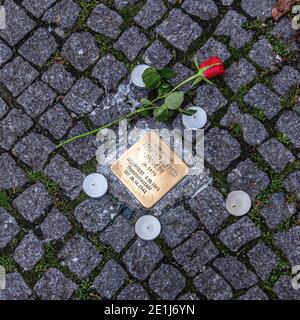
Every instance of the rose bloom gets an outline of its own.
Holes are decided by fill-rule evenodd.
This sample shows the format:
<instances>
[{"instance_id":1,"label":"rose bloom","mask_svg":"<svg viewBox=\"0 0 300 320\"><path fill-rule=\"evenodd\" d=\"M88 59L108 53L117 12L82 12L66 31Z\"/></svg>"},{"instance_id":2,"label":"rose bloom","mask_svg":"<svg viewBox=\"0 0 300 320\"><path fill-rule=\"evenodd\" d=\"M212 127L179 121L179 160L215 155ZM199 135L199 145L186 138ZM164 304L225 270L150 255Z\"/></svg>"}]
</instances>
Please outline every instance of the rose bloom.
<instances>
[{"instance_id":1,"label":"rose bloom","mask_svg":"<svg viewBox=\"0 0 300 320\"><path fill-rule=\"evenodd\" d=\"M211 79L217 76L222 75L224 74L225 70L224 64L220 58L216 57L211 57L199 64L199 69L202 69L209 66L212 66L211 68L210 68L204 72L204 77L208 79ZM213 67L214 64L218 64L214 66Z\"/></svg>"}]
</instances>

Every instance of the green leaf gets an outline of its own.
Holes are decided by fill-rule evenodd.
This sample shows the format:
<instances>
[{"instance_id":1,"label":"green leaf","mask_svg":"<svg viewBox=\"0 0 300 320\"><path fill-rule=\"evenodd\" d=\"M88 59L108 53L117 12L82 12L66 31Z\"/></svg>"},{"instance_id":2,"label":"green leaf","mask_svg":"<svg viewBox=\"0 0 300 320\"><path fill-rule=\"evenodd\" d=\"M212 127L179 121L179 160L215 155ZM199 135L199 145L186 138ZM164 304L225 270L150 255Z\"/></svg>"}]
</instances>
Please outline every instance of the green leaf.
<instances>
[{"instance_id":1,"label":"green leaf","mask_svg":"<svg viewBox=\"0 0 300 320\"><path fill-rule=\"evenodd\" d=\"M194 115L197 111L195 110L188 109L190 110L188 110L182 109L180 107L179 112L188 116L190 116Z\"/></svg>"},{"instance_id":2,"label":"green leaf","mask_svg":"<svg viewBox=\"0 0 300 320\"><path fill-rule=\"evenodd\" d=\"M151 111L153 110L146 110L148 109L145 110L141 112L140 111L140 115L144 116L142 117L150 118L152 114Z\"/></svg>"},{"instance_id":3,"label":"green leaf","mask_svg":"<svg viewBox=\"0 0 300 320\"><path fill-rule=\"evenodd\" d=\"M166 104L168 109L174 110L179 108L182 104L184 100L184 92L180 91L178 91L170 94L166 97L165 104Z\"/></svg>"},{"instance_id":4,"label":"green leaf","mask_svg":"<svg viewBox=\"0 0 300 320\"><path fill-rule=\"evenodd\" d=\"M162 97L163 96L164 96L172 90L172 86L168 84L163 84L159 87L158 92L158 96Z\"/></svg>"},{"instance_id":5,"label":"green leaf","mask_svg":"<svg viewBox=\"0 0 300 320\"><path fill-rule=\"evenodd\" d=\"M159 69L159 73L162 79L167 80L169 80L175 77L176 77L176 72L173 70L169 68L164 68L160 70Z\"/></svg>"},{"instance_id":6,"label":"green leaf","mask_svg":"<svg viewBox=\"0 0 300 320\"><path fill-rule=\"evenodd\" d=\"M161 122L167 121L170 118L171 114L170 112L165 105L163 105L159 108L154 110L153 114L156 119Z\"/></svg>"},{"instance_id":7,"label":"green leaf","mask_svg":"<svg viewBox=\"0 0 300 320\"><path fill-rule=\"evenodd\" d=\"M157 70L156 69L151 67L145 70L142 76L144 82L147 89L151 90L159 87L161 83L161 77Z\"/></svg>"},{"instance_id":8,"label":"green leaf","mask_svg":"<svg viewBox=\"0 0 300 320\"><path fill-rule=\"evenodd\" d=\"M144 106L149 106L153 103L148 99L144 98L143 97L140 101L143 107Z\"/></svg>"}]
</instances>

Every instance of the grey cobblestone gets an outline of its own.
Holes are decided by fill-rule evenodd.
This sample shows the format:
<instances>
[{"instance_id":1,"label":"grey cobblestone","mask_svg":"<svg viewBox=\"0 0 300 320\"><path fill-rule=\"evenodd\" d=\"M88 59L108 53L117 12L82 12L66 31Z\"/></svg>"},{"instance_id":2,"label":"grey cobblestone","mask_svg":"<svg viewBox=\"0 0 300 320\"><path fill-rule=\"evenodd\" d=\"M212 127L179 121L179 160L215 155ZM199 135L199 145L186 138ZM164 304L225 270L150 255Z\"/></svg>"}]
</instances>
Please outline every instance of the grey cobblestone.
<instances>
[{"instance_id":1,"label":"grey cobblestone","mask_svg":"<svg viewBox=\"0 0 300 320\"><path fill-rule=\"evenodd\" d=\"M269 68L275 64L276 62L276 56L271 45L266 38L262 37L259 41L255 43L251 50L249 54L250 59L263 68Z\"/></svg>"},{"instance_id":2,"label":"grey cobblestone","mask_svg":"<svg viewBox=\"0 0 300 320\"><path fill-rule=\"evenodd\" d=\"M96 267L101 261L102 257L97 251L95 247L85 238L81 236L77 235L70 239L61 251L59 252L58 257L61 261L62 265L67 267L80 278L84 278L88 276Z\"/></svg>"},{"instance_id":3,"label":"grey cobblestone","mask_svg":"<svg viewBox=\"0 0 300 320\"><path fill-rule=\"evenodd\" d=\"M183 13L180 9L172 9L167 19L162 22L156 29L157 33L168 41L172 45L176 48L185 52L187 51L192 42L198 38L202 33L202 28L187 15Z\"/></svg>"},{"instance_id":4,"label":"grey cobblestone","mask_svg":"<svg viewBox=\"0 0 300 320\"><path fill-rule=\"evenodd\" d=\"M292 288L291 282L291 278L288 276L282 276L276 283L274 287L277 295L280 300L300 300L300 294L299 290L294 290L296 289Z\"/></svg>"},{"instance_id":5,"label":"grey cobblestone","mask_svg":"<svg viewBox=\"0 0 300 320\"><path fill-rule=\"evenodd\" d=\"M56 42L54 37L48 31L43 28L40 28L22 45L18 51L23 57L32 63L40 67L47 61L56 50L58 46Z\"/></svg>"},{"instance_id":6,"label":"grey cobblestone","mask_svg":"<svg viewBox=\"0 0 300 320\"><path fill-rule=\"evenodd\" d=\"M292 87L293 87L300 84L300 73L295 69L289 66L284 66L280 72L273 77L272 82L273 88L281 95L286 95Z\"/></svg>"},{"instance_id":7,"label":"grey cobblestone","mask_svg":"<svg viewBox=\"0 0 300 320\"><path fill-rule=\"evenodd\" d=\"M126 31L121 35L116 43L115 42L114 48L124 53L127 58L131 61L132 61L136 58L139 53L149 42L149 41L146 36L142 33L140 29L136 27L132 27Z\"/></svg>"},{"instance_id":8,"label":"grey cobblestone","mask_svg":"<svg viewBox=\"0 0 300 320\"><path fill-rule=\"evenodd\" d=\"M273 229L275 228L282 222L294 214L296 209L294 204L288 204L285 198L283 193L274 193L271 198L269 204L264 206L261 211L261 214L264 218L268 226Z\"/></svg>"},{"instance_id":9,"label":"grey cobblestone","mask_svg":"<svg viewBox=\"0 0 300 320\"><path fill-rule=\"evenodd\" d=\"M201 294L205 295L208 299L215 300L230 300L232 297L232 291L229 285L220 275L210 268L206 268L208 269L201 273L194 279L194 284Z\"/></svg>"},{"instance_id":10,"label":"grey cobblestone","mask_svg":"<svg viewBox=\"0 0 300 320\"><path fill-rule=\"evenodd\" d=\"M46 240L49 241L57 240L61 238L66 234L72 229L72 227L70 223L66 217L57 209L55 208L54 207L40 226L42 232Z\"/></svg>"},{"instance_id":11,"label":"grey cobblestone","mask_svg":"<svg viewBox=\"0 0 300 320\"><path fill-rule=\"evenodd\" d=\"M2 249L6 247L20 231L20 228L16 221L5 209L1 208L0 209L0 248Z\"/></svg>"},{"instance_id":12,"label":"grey cobblestone","mask_svg":"<svg viewBox=\"0 0 300 320\"><path fill-rule=\"evenodd\" d=\"M183 3L182 7L183 9L192 15L196 16L203 20L210 20L216 18L219 12L218 13L218 8L214 1L210 0L187 0Z\"/></svg>"},{"instance_id":13,"label":"grey cobblestone","mask_svg":"<svg viewBox=\"0 0 300 320\"><path fill-rule=\"evenodd\" d=\"M274 0L267 0L263 1L255 0L242 0L241 3L242 8L246 13L252 17L255 17L263 21L270 17L271 17L271 12L275 2Z\"/></svg>"},{"instance_id":14,"label":"grey cobblestone","mask_svg":"<svg viewBox=\"0 0 300 320\"><path fill-rule=\"evenodd\" d=\"M232 137L226 130L221 130L217 128L213 128L206 134L205 147L205 159L213 166L219 171L226 169L230 164L230 163L236 159L240 156L241 149L240 145L237 140Z\"/></svg>"},{"instance_id":15,"label":"grey cobblestone","mask_svg":"<svg viewBox=\"0 0 300 320\"><path fill-rule=\"evenodd\" d=\"M205 44L202 48L200 48L196 55L197 60L199 63L211 57L212 56L217 56L223 61L225 61L231 57L229 56L231 56L226 47L224 44L218 41L213 38L210 38Z\"/></svg>"},{"instance_id":16,"label":"grey cobblestone","mask_svg":"<svg viewBox=\"0 0 300 320\"><path fill-rule=\"evenodd\" d=\"M0 291L0 300L26 300L30 298L32 294L32 290L30 288L24 280L21 274L17 272L11 272L13 273L8 273L6 277L6 289Z\"/></svg>"},{"instance_id":17,"label":"grey cobblestone","mask_svg":"<svg viewBox=\"0 0 300 320\"><path fill-rule=\"evenodd\" d=\"M22 187L26 184L27 180L25 173L20 167L19 168L13 158L12 158L7 154L5 153L0 155L0 188L5 190L19 188L17 187Z\"/></svg>"},{"instance_id":18,"label":"grey cobblestone","mask_svg":"<svg viewBox=\"0 0 300 320\"><path fill-rule=\"evenodd\" d=\"M171 300L175 299L175 298L182 290L185 286L186 281L182 274L174 267L170 265L162 264L159 269L153 272L149 280L149 285L153 291L157 293L162 299Z\"/></svg>"},{"instance_id":19,"label":"grey cobblestone","mask_svg":"<svg viewBox=\"0 0 300 320\"><path fill-rule=\"evenodd\" d=\"M100 238L101 241L108 244L113 247L116 252L120 253L133 238L134 238L135 234L133 225L124 217L120 214L115 220L113 224L102 232Z\"/></svg>"},{"instance_id":20,"label":"grey cobblestone","mask_svg":"<svg viewBox=\"0 0 300 320\"><path fill-rule=\"evenodd\" d=\"M152 26L158 21L161 19L166 10L166 8L162 0L147 0L147 1L141 10L134 18L135 22L137 22L142 28L147 29Z\"/></svg>"},{"instance_id":21,"label":"grey cobblestone","mask_svg":"<svg viewBox=\"0 0 300 320\"><path fill-rule=\"evenodd\" d=\"M5 116L9 109L9 108L5 101L0 97L0 119Z\"/></svg>"},{"instance_id":22,"label":"grey cobblestone","mask_svg":"<svg viewBox=\"0 0 300 320\"><path fill-rule=\"evenodd\" d=\"M296 39L297 31L293 29L290 21L288 17L282 17L274 27L272 31L272 35L276 37L278 39L282 41L287 45L289 49L293 51L298 49L299 47L299 43L297 43Z\"/></svg>"},{"instance_id":23,"label":"grey cobblestone","mask_svg":"<svg viewBox=\"0 0 300 320\"><path fill-rule=\"evenodd\" d=\"M179 297L178 300L188 301L193 300L200 300L196 294L192 293L188 292L190 293L187 293Z\"/></svg>"},{"instance_id":24,"label":"grey cobblestone","mask_svg":"<svg viewBox=\"0 0 300 320\"><path fill-rule=\"evenodd\" d=\"M215 247L210 239L207 234L200 230L184 243L173 250L173 255L177 262L182 265L185 271L192 276L197 274L206 264L212 260L218 255L218 251Z\"/></svg>"},{"instance_id":25,"label":"grey cobblestone","mask_svg":"<svg viewBox=\"0 0 300 320\"><path fill-rule=\"evenodd\" d=\"M241 87L248 84L255 79L255 78L257 74L255 67L246 60L244 59L240 59L239 62L236 62L231 65L227 70L225 74L225 80L228 85L234 92L238 92Z\"/></svg>"},{"instance_id":26,"label":"grey cobblestone","mask_svg":"<svg viewBox=\"0 0 300 320\"><path fill-rule=\"evenodd\" d=\"M24 237L24 238L20 244L16 249L14 252L13 257L16 262L26 271L33 269L33 268L43 256L44 252L43 247L41 241L36 238L33 234L28 234L28 235Z\"/></svg>"},{"instance_id":27,"label":"grey cobblestone","mask_svg":"<svg viewBox=\"0 0 300 320\"><path fill-rule=\"evenodd\" d=\"M144 280L150 275L153 270L155 266L162 258L163 254L159 247L153 242L149 242L138 239L129 249L124 256L123 260L127 267L130 273L135 277L140 280Z\"/></svg>"},{"instance_id":28,"label":"grey cobblestone","mask_svg":"<svg viewBox=\"0 0 300 320\"><path fill-rule=\"evenodd\" d=\"M101 96L103 95L103 90L88 79L83 77L77 81L71 89L64 98L63 102L66 107L71 111L81 116L91 112L97 105Z\"/></svg>"},{"instance_id":29,"label":"grey cobblestone","mask_svg":"<svg viewBox=\"0 0 300 320\"><path fill-rule=\"evenodd\" d=\"M7 115L0 123L0 146L6 150L10 150L17 140L23 136L32 126L33 124L32 120L18 109L12 109Z\"/></svg>"},{"instance_id":30,"label":"grey cobblestone","mask_svg":"<svg viewBox=\"0 0 300 320\"><path fill-rule=\"evenodd\" d=\"M0 37L7 41L11 46L15 45L28 33L36 26L36 23L30 19L28 15L16 3L11 0L6 0L4 4L6 19L6 28L1 30L0 31Z\"/></svg>"},{"instance_id":31,"label":"grey cobblestone","mask_svg":"<svg viewBox=\"0 0 300 320\"><path fill-rule=\"evenodd\" d=\"M40 17L50 6L56 2L56 0L43 0L42 2L39 0L24 0L22 3L23 6L26 7L27 10L36 17Z\"/></svg>"},{"instance_id":32,"label":"grey cobblestone","mask_svg":"<svg viewBox=\"0 0 300 320\"><path fill-rule=\"evenodd\" d=\"M194 232L197 227L197 220L190 214L181 206L179 206L164 213L161 218L162 230L161 235L170 247L173 248L179 244L193 232Z\"/></svg>"},{"instance_id":33,"label":"grey cobblestone","mask_svg":"<svg viewBox=\"0 0 300 320\"><path fill-rule=\"evenodd\" d=\"M299 265L300 263L300 252L298 244L299 243L300 235L300 226L296 226L288 230L289 231L279 232L276 236L276 241L279 246L286 255L287 256L289 261L292 266Z\"/></svg>"},{"instance_id":34,"label":"grey cobblestone","mask_svg":"<svg viewBox=\"0 0 300 320\"><path fill-rule=\"evenodd\" d=\"M96 140L94 136L90 136L76 141L64 146L64 148L67 152L70 158L71 158L77 163L80 165L85 163L92 159L95 155L97 150L97 145ZM86 126L85 126L83 122L78 122L70 132L67 138L71 138L77 135L84 133L88 131Z\"/></svg>"},{"instance_id":35,"label":"grey cobblestone","mask_svg":"<svg viewBox=\"0 0 300 320\"><path fill-rule=\"evenodd\" d=\"M1 66L10 59L12 55L12 51L4 42L0 40L0 66Z\"/></svg>"},{"instance_id":36,"label":"grey cobblestone","mask_svg":"<svg viewBox=\"0 0 300 320\"><path fill-rule=\"evenodd\" d=\"M183 65L179 63L178 63L174 65L173 69L176 73L176 76L169 82L174 86L175 86L182 82L185 79L192 76L193 75L193 71ZM191 89L192 85L193 84L189 83L181 87L181 90L185 91L189 91Z\"/></svg>"},{"instance_id":37,"label":"grey cobblestone","mask_svg":"<svg viewBox=\"0 0 300 320\"><path fill-rule=\"evenodd\" d=\"M127 70L124 64L116 59L113 55L109 54L103 57L102 57L94 68L93 71L93 76L99 80L99 81L104 87L107 90L115 89L121 80L126 75L127 71Z\"/></svg>"},{"instance_id":38,"label":"grey cobblestone","mask_svg":"<svg viewBox=\"0 0 300 320\"><path fill-rule=\"evenodd\" d=\"M67 162L62 156L58 155L52 159L48 166L46 167L45 172L49 178L59 185L59 186L66 194L73 201L79 194L82 189L82 185L85 175L81 171L76 168L70 166L68 162Z\"/></svg>"},{"instance_id":39,"label":"grey cobblestone","mask_svg":"<svg viewBox=\"0 0 300 320\"><path fill-rule=\"evenodd\" d=\"M63 30L66 29L70 29L74 24L80 12L80 8L74 1L70 0L63 0L58 2L53 6L51 8L47 10L42 19L49 24L53 24Z\"/></svg>"},{"instance_id":40,"label":"grey cobblestone","mask_svg":"<svg viewBox=\"0 0 300 320\"><path fill-rule=\"evenodd\" d=\"M36 184L28 188L12 202L14 205L25 219L32 222L44 214L46 209L51 205L52 199L48 193L46 189L42 183L36 183Z\"/></svg>"},{"instance_id":41,"label":"grey cobblestone","mask_svg":"<svg viewBox=\"0 0 300 320\"><path fill-rule=\"evenodd\" d=\"M234 124L240 125L243 133L243 137L245 141L249 144L254 146L259 145L268 137L268 133L266 129L262 123L255 119L252 115L248 114L241 113L239 107L237 103L232 103L229 108L227 113L219 123L224 126L229 127Z\"/></svg>"},{"instance_id":42,"label":"grey cobblestone","mask_svg":"<svg viewBox=\"0 0 300 320\"><path fill-rule=\"evenodd\" d=\"M111 198L107 195L100 199L102 200L90 199L83 202L75 209L74 214L76 218L83 226L87 231L95 233L102 230L107 226L111 219L111 215L115 215L117 212L117 208L113 203Z\"/></svg>"},{"instance_id":43,"label":"grey cobblestone","mask_svg":"<svg viewBox=\"0 0 300 320\"><path fill-rule=\"evenodd\" d=\"M293 193L300 199L300 171L296 171L296 172L290 174L284 181L284 186L286 190Z\"/></svg>"},{"instance_id":44,"label":"grey cobblestone","mask_svg":"<svg viewBox=\"0 0 300 320\"><path fill-rule=\"evenodd\" d=\"M240 296L239 296L237 300L256 300L254 301L261 300L269 300L267 296L260 288L256 286L248 290L244 295Z\"/></svg>"},{"instance_id":45,"label":"grey cobblestone","mask_svg":"<svg viewBox=\"0 0 300 320\"><path fill-rule=\"evenodd\" d=\"M12 151L14 155L20 159L26 164L35 170L41 171L46 163L50 154L55 150L55 145L47 138L43 135L35 133L31 133L26 136L18 143L17 143Z\"/></svg>"},{"instance_id":46,"label":"grey cobblestone","mask_svg":"<svg viewBox=\"0 0 300 320\"><path fill-rule=\"evenodd\" d=\"M125 287L117 297L118 300L149 300L149 297L147 293L143 287L139 284L133 284Z\"/></svg>"},{"instance_id":47,"label":"grey cobblestone","mask_svg":"<svg viewBox=\"0 0 300 320\"><path fill-rule=\"evenodd\" d=\"M273 270L277 265L277 259L275 253L269 248L266 245L262 244L258 244L252 248L247 254L250 260L250 262L262 280L267 280L270 276Z\"/></svg>"},{"instance_id":48,"label":"grey cobblestone","mask_svg":"<svg viewBox=\"0 0 300 320\"><path fill-rule=\"evenodd\" d=\"M245 265L235 258L229 256L217 259L214 263L214 265L224 276L232 285L236 290L238 290L252 286L257 283L258 279L254 273L248 269L247 269Z\"/></svg>"},{"instance_id":49,"label":"grey cobblestone","mask_svg":"<svg viewBox=\"0 0 300 320\"><path fill-rule=\"evenodd\" d=\"M218 26L215 32L216 35L225 35L230 37L230 46L237 48L241 48L245 46L249 42L252 40L252 32L244 29L243 26L247 21L246 17L232 10L229 10L223 19Z\"/></svg>"},{"instance_id":50,"label":"grey cobblestone","mask_svg":"<svg viewBox=\"0 0 300 320\"><path fill-rule=\"evenodd\" d=\"M42 79L43 81L47 83L54 89L61 93L66 93L70 88L75 80L71 73L67 71L66 70L61 64L55 63L43 74Z\"/></svg>"},{"instance_id":51,"label":"grey cobblestone","mask_svg":"<svg viewBox=\"0 0 300 320\"><path fill-rule=\"evenodd\" d=\"M259 147L259 151L262 156L271 166L275 171L280 171L284 169L288 164L294 162L295 158L291 152L281 143L277 140L273 138L267 141Z\"/></svg>"},{"instance_id":52,"label":"grey cobblestone","mask_svg":"<svg viewBox=\"0 0 300 320\"><path fill-rule=\"evenodd\" d=\"M165 48L159 40L156 40L145 52L143 56L143 60L148 64L155 67L156 68L160 69L168 65L172 58L172 56L170 52Z\"/></svg>"},{"instance_id":53,"label":"grey cobblestone","mask_svg":"<svg viewBox=\"0 0 300 320\"><path fill-rule=\"evenodd\" d=\"M42 278L38 281L34 287L34 290L37 294L42 300L66 300L70 298L75 290L77 289L77 285L69 279L61 272L57 269L53 268L49 268L45 273Z\"/></svg>"},{"instance_id":54,"label":"grey cobblestone","mask_svg":"<svg viewBox=\"0 0 300 320\"><path fill-rule=\"evenodd\" d=\"M250 241L254 240L261 236L261 232L255 225L248 217L243 217L236 222L226 228L220 233L219 237L224 244L231 250L234 252L236 252L243 246Z\"/></svg>"},{"instance_id":55,"label":"grey cobblestone","mask_svg":"<svg viewBox=\"0 0 300 320\"><path fill-rule=\"evenodd\" d=\"M261 109L270 120L273 117L281 110L280 99L277 95L262 84L258 83L245 95L244 100L246 103L253 107L255 107Z\"/></svg>"},{"instance_id":56,"label":"grey cobblestone","mask_svg":"<svg viewBox=\"0 0 300 320\"><path fill-rule=\"evenodd\" d=\"M115 39L118 37L121 31L120 28L124 20L118 13L112 10L103 4L101 4L96 6L91 15L87 21L87 26L98 33L102 34L105 36Z\"/></svg>"},{"instance_id":57,"label":"grey cobblestone","mask_svg":"<svg viewBox=\"0 0 300 320\"><path fill-rule=\"evenodd\" d=\"M34 118L38 116L43 112L53 103L56 96L55 92L42 82L38 81L30 86L21 94L17 100L22 106L28 115Z\"/></svg>"},{"instance_id":58,"label":"grey cobblestone","mask_svg":"<svg viewBox=\"0 0 300 320\"><path fill-rule=\"evenodd\" d=\"M202 107L206 112L210 115L217 111L221 108L225 106L227 104L227 100L226 99L223 95L215 86L207 85L201 85L197 90L197 95L195 100L195 104Z\"/></svg>"},{"instance_id":59,"label":"grey cobblestone","mask_svg":"<svg viewBox=\"0 0 300 320\"><path fill-rule=\"evenodd\" d=\"M69 60L72 65L79 71L83 71L95 63L99 57L98 50L94 37L90 33L86 32L82 32L80 33L76 33L72 34L70 38L65 43L62 50L62 54L65 58Z\"/></svg>"},{"instance_id":60,"label":"grey cobblestone","mask_svg":"<svg viewBox=\"0 0 300 320\"><path fill-rule=\"evenodd\" d=\"M224 199L222 195L218 190L213 187L206 188L189 201L189 205L194 212L197 213L200 220L208 230L211 233L215 233L229 215L230 214L226 211Z\"/></svg>"},{"instance_id":61,"label":"grey cobblestone","mask_svg":"<svg viewBox=\"0 0 300 320\"><path fill-rule=\"evenodd\" d=\"M296 148L300 148L300 133L298 129L300 124L300 116L298 116L295 112L289 111L285 111L278 120L277 123L277 127L279 131L285 134L289 138Z\"/></svg>"},{"instance_id":62,"label":"grey cobblestone","mask_svg":"<svg viewBox=\"0 0 300 320\"><path fill-rule=\"evenodd\" d=\"M110 259L101 271L97 278L95 280L93 284L93 288L95 288L100 295L104 298L111 299L114 294L118 291L123 284L127 278L127 275L123 268L115 261Z\"/></svg>"},{"instance_id":63,"label":"grey cobblestone","mask_svg":"<svg viewBox=\"0 0 300 320\"><path fill-rule=\"evenodd\" d=\"M227 179L231 186L231 190L242 190L248 193L252 199L255 199L258 193L265 189L269 185L270 181L266 173L257 168L253 162L249 158L246 161L240 162L236 168L228 175Z\"/></svg>"},{"instance_id":64,"label":"grey cobblestone","mask_svg":"<svg viewBox=\"0 0 300 320\"><path fill-rule=\"evenodd\" d=\"M61 139L67 132L70 127L71 127L73 122L71 117L65 109L62 104L56 104L56 105L52 107L45 113L40 117L39 122L40 125L49 131L52 136L57 139Z\"/></svg>"},{"instance_id":65,"label":"grey cobblestone","mask_svg":"<svg viewBox=\"0 0 300 320\"><path fill-rule=\"evenodd\" d=\"M10 91L14 97L18 96L21 92L25 90L37 77L38 73L29 63L18 56L11 62L5 65L4 68L0 69L0 80Z\"/></svg>"}]
</instances>

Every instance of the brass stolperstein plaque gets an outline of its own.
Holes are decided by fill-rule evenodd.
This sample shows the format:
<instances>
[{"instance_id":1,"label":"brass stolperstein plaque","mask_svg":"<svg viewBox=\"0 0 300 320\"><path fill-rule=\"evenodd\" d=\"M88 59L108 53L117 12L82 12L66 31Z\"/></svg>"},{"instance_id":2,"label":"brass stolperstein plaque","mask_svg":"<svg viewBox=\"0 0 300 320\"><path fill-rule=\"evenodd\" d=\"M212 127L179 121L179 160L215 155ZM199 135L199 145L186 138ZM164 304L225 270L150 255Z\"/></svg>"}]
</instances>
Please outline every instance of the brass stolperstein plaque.
<instances>
[{"instance_id":1,"label":"brass stolperstein plaque","mask_svg":"<svg viewBox=\"0 0 300 320\"><path fill-rule=\"evenodd\" d=\"M177 184L188 174L189 168L159 135L153 131L146 134L137 142L132 146L118 159L111 165L111 170L115 175L139 201L144 207L148 209L152 207Z\"/></svg>"}]
</instances>

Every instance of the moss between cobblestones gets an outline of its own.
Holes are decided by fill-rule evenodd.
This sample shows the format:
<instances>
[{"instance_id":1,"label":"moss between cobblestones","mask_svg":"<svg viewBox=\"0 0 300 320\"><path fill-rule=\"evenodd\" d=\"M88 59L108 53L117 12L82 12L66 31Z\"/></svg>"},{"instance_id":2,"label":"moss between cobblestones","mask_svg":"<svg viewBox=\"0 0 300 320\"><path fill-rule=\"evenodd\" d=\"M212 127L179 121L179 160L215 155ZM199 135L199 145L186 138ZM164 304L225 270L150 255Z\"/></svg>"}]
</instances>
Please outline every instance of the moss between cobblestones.
<instances>
[{"instance_id":1,"label":"moss between cobblestones","mask_svg":"<svg viewBox=\"0 0 300 320\"><path fill-rule=\"evenodd\" d=\"M10 272L17 271L17 267L16 263L11 257L7 256L1 256L0 259L0 266L4 267L6 271L6 272Z\"/></svg>"},{"instance_id":2,"label":"moss between cobblestones","mask_svg":"<svg viewBox=\"0 0 300 320\"><path fill-rule=\"evenodd\" d=\"M81 300L88 300L90 297L92 292L91 285L91 284L89 280L83 280L80 284L78 288L75 293L76 296Z\"/></svg>"},{"instance_id":3,"label":"moss between cobblestones","mask_svg":"<svg viewBox=\"0 0 300 320\"><path fill-rule=\"evenodd\" d=\"M12 200L9 196L4 190L0 190L0 207L2 207L8 211L11 211L12 209Z\"/></svg>"},{"instance_id":4,"label":"moss between cobblestones","mask_svg":"<svg viewBox=\"0 0 300 320\"><path fill-rule=\"evenodd\" d=\"M282 108L292 110L295 108L299 100L300 96L300 86L297 87L292 89L290 93L288 95L281 97L281 102Z\"/></svg>"}]
</instances>

